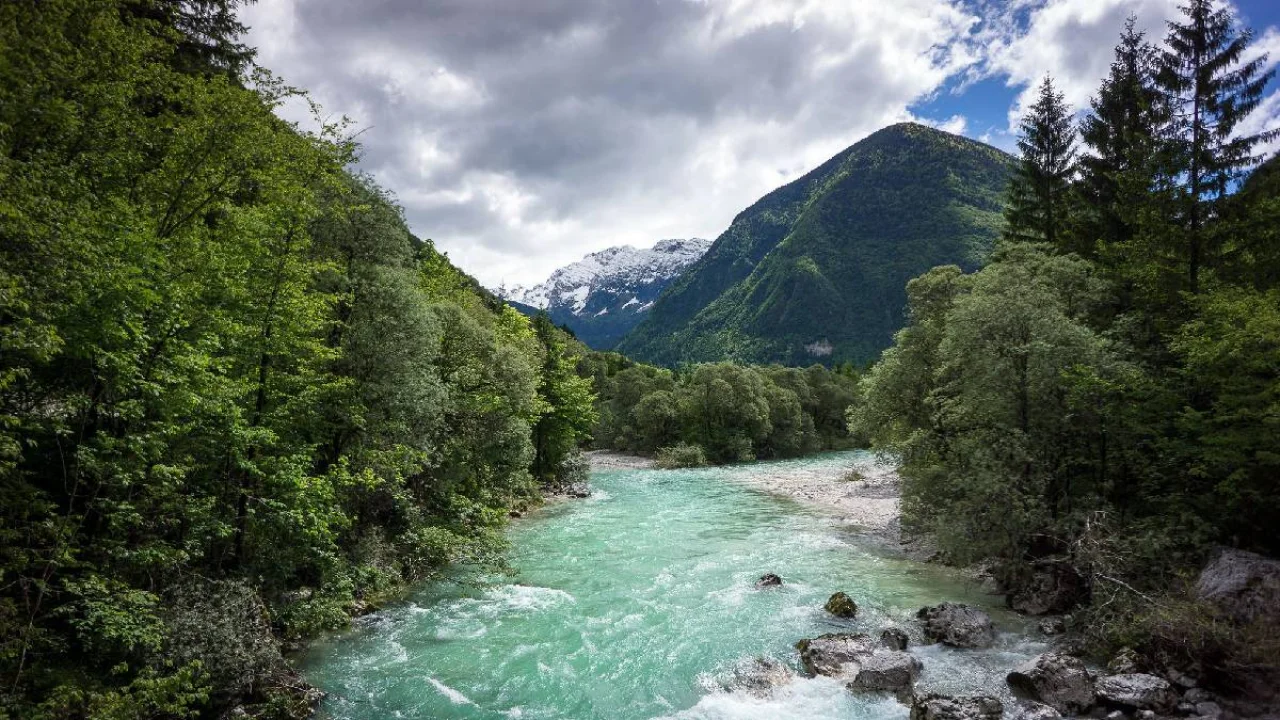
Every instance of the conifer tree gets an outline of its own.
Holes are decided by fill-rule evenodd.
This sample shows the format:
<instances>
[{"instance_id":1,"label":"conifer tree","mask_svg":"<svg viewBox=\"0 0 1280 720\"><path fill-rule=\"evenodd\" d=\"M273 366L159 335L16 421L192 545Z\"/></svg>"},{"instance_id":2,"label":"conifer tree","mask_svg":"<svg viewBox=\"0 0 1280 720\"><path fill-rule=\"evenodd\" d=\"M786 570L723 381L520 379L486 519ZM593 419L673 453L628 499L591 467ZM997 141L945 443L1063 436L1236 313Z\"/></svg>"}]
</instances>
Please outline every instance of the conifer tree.
<instances>
[{"instance_id":1,"label":"conifer tree","mask_svg":"<svg viewBox=\"0 0 1280 720\"><path fill-rule=\"evenodd\" d=\"M1167 141L1170 165L1168 171L1180 189L1180 222L1185 231L1184 244L1187 290L1199 292L1202 268L1214 258L1213 240L1206 231L1206 223L1216 215L1221 202L1246 171L1261 160L1255 152L1258 144L1276 136L1277 129L1245 136L1235 133L1242 120L1257 107L1273 71L1266 71L1267 55L1245 60L1245 52L1253 38L1250 30L1237 28L1229 9L1212 0L1191 0L1181 8L1184 22L1171 22L1157 78L1159 88L1165 93L1172 112Z\"/></svg>"},{"instance_id":2,"label":"conifer tree","mask_svg":"<svg viewBox=\"0 0 1280 720\"><path fill-rule=\"evenodd\" d=\"M1055 90L1051 78L1046 76L1040 87L1039 96L1022 121L1019 142L1020 160L1010 184L1006 237L1016 241L1047 242L1056 246L1060 243L1066 213L1067 197L1075 170L1075 129L1063 95Z\"/></svg>"},{"instance_id":3,"label":"conifer tree","mask_svg":"<svg viewBox=\"0 0 1280 720\"><path fill-rule=\"evenodd\" d=\"M1138 214L1136 206L1145 200L1154 187L1154 160L1164 113L1155 84L1158 53L1135 26L1136 17L1130 16L1117 46L1108 76L1103 81L1097 96L1091 100L1091 111L1081 123L1081 138L1091 151L1080 157L1081 226L1077 231L1076 250L1088 257L1100 248L1110 248L1126 243L1133 237Z\"/></svg>"}]
</instances>

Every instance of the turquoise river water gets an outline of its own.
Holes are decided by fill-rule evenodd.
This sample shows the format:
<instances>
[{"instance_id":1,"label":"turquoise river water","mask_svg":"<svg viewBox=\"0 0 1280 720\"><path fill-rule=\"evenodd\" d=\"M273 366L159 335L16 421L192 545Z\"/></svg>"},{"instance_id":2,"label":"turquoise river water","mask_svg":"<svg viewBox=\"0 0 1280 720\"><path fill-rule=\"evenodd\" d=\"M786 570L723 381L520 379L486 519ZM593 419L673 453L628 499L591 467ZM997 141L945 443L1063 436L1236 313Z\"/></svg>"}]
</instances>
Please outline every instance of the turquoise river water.
<instances>
[{"instance_id":1,"label":"turquoise river water","mask_svg":"<svg viewBox=\"0 0 1280 720\"><path fill-rule=\"evenodd\" d=\"M854 695L828 679L801 679L764 698L722 689L736 665L756 656L771 656L798 668L795 641L842 629L875 633L892 624L907 630L925 667L918 688L955 692L993 692L1006 698L1003 676L1014 664L1045 649L1021 619L990 606L996 601L948 570L896 557L842 521L791 501L761 494L729 479L722 469L683 471L623 470L592 473L593 498L553 503L512 524L510 533L513 576L497 578L488 586L434 584L404 604L360 621L355 629L314 645L301 662L309 680L330 693L322 711L328 717L355 720L403 718L726 719L907 718L908 710L887 694ZM947 599L988 607L1001 633L995 648L979 651L917 645L915 610ZM822 464L849 464L866 456L840 452L802 460L753 465L748 472L781 473ZM847 591L862 608L856 621L838 621L821 610L826 598L837 589ZM782 588L754 590L754 580L767 571L785 578Z\"/></svg>"}]
</instances>

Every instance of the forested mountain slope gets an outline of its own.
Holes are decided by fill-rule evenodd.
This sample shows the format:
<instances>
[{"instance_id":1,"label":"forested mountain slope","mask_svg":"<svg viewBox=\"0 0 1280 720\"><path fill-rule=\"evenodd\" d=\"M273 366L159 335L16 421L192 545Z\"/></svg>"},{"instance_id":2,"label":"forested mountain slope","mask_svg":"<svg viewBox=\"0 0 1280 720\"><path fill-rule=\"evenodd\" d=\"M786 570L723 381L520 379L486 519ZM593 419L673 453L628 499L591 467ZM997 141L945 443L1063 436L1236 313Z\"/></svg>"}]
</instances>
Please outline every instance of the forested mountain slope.
<instances>
[{"instance_id":1,"label":"forested mountain slope","mask_svg":"<svg viewBox=\"0 0 1280 720\"><path fill-rule=\"evenodd\" d=\"M871 361L891 340L893 332L902 325L906 281L933 266L952 263L976 269L999 232L1011 158L993 147L921 125L906 123L885 128L860 141L801 178L768 194L738 216L702 259L676 280L654 305L648 317L619 344L618 350L638 359L661 364L728 359L799 364Z\"/></svg>"}]
</instances>

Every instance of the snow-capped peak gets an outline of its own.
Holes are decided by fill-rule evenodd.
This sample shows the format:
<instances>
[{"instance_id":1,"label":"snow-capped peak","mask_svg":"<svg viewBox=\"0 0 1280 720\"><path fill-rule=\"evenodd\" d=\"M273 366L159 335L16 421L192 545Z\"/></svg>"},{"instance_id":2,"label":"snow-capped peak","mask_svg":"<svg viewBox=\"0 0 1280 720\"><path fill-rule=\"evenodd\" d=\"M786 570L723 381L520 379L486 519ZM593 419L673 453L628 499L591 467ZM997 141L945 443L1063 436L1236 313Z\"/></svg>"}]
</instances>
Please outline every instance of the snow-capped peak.
<instances>
[{"instance_id":1,"label":"snow-capped peak","mask_svg":"<svg viewBox=\"0 0 1280 720\"><path fill-rule=\"evenodd\" d=\"M640 249L630 246L617 246L589 254L581 260L554 271L546 281L531 288L499 288L498 295L540 309L564 309L575 315L583 313L589 303L592 293L603 290L613 293L632 292L627 297L633 298L640 288L657 284L664 285L704 254L711 244L710 240L694 239L661 239L651 248Z\"/></svg>"}]
</instances>

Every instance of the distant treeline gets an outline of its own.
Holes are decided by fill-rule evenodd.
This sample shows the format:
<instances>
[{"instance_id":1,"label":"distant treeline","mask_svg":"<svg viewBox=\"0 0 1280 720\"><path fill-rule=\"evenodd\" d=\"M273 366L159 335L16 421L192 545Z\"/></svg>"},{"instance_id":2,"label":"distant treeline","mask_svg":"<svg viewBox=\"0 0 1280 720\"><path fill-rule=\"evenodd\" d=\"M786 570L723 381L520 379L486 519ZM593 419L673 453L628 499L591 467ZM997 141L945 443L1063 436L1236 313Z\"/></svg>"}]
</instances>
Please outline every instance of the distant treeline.
<instances>
[{"instance_id":1,"label":"distant treeline","mask_svg":"<svg viewBox=\"0 0 1280 720\"><path fill-rule=\"evenodd\" d=\"M648 454L679 447L682 452L665 456L674 464L726 463L753 460L792 457L818 451L850 447L852 443L845 421L845 412L855 400L858 376L849 365L835 371L818 365L802 369L777 366L748 366L729 363L698 364L675 371L634 363L614 353L592 353L580 361L580 371L593 378L597 389L599 421L593 432L594 446Z\"/></svg>"},{"instance_id":2,"label":"distant treeline","mask_svg":"<svg viewBox=\"0 0 1280 720\"><path fill-rule=\"evenodd\" d=\"M908 284L910 322L862 383L862 401L850 415L852 428L903 459L905 526L933 532L949 557L962 563L992 558L1016 605L1063 612L1079 601L1091 606L1079 624L1100 651L1132 645L1150 664L1240 685L1246 673L1277 673L1280 625L1242 629L1188 599L1183 586L1215 543L1280 554L1280 161L1273 159L1249 176L1277 129L1248 130L1243 120L1257 108L1270 75L1223 3L1189 0L1161 46L1152 45L1130 24L1124 30L1111 69L1079 126L1048 78L1022 124L1020 166L1010 189L1006 236L986 267L970 275L953 266L936 268Z\"/></svg>"}]
</instances>

